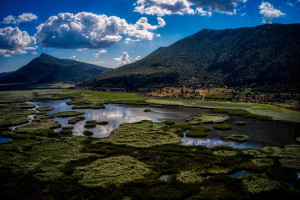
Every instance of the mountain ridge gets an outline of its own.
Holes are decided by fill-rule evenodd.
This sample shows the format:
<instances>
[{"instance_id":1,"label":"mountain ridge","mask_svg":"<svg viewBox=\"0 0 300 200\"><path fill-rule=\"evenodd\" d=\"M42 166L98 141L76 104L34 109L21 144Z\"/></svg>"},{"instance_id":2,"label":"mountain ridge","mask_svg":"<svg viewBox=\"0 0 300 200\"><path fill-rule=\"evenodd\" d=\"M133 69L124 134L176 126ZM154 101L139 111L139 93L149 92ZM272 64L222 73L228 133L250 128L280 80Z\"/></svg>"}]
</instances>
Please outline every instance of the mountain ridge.
<instances>
[{"instance_id":1,"label":"mountain ridge","mask_svg":"<svg viewBox=\"0 0 300 200\"><path fill-rule=\"evenodd\" d=\"M70 82L74 83L83 81L111 70L110 68L107 68L96 65L90 64L69 59L59 59L48 54L42 53L40 56L34 59L24 66L12 73L0 78L0 83L16 83L39 84L59 82Z\"/></svg>"},{"instance_id":2,"label":"mountain ridge","mask_svg":"<svg viewBox=\"0 0 300 200\"><path fill-rule=\"evenodd\" d=\"M205 29L174 43L167 47L159 48L141 60L120 67L107 73L79 84L78 86L95 88L104 87L123 87L130 90L134 90L144 88L175 86L182 86L203 88L214 87L255 87L261 90L272 90L284 91L287 89L299 91L300 64L300 24L267 24L254 27L250 27L234 29L217 30Z\"/></svg>"}]
</instances>

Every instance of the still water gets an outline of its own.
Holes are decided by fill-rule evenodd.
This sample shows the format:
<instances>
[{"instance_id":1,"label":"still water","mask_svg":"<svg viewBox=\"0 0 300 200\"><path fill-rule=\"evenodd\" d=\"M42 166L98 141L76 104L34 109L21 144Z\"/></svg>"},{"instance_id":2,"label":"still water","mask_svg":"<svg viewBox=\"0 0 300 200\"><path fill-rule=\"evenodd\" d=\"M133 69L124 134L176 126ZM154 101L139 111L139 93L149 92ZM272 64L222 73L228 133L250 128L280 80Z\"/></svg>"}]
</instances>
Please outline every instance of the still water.
<instances>
[{"instance_id":1,"label":"still water","mask_svg":"<svg viewBox=\"0 0 300 200\"><path fill-rule=\"evenodd\" d=\"M63 100L34 101L27 103L34 104L38 107L53 106L53 110L48 112L48 114L64 111L74 110L84 112L85 120L74 125L73 135L83 135L85 122L88 120L109 121L109 125L104 126L98 125L92 129L87 129L94 133L93 137L101 138L108 137L113 129L117 128L120 124L125 122L130 123L137 122L143 120L151 120L155 122L159 122L165 120L172 120L176 123L185 123L185 119L192 116L198 112L209 112L209 109L178 107L167 107L132 106L126 105L106 104L104 109L95 110L91 109L72 109L72 106L65 104L70 101L70 99ZM234 129L227 131L221 131L213 129L213 124L205 124L201 125L212 129L208 134L207 138L191 138L184 136L182 139L182 145L202 145L210 147L223 145L236 147L237 148L259 148L267 145L282 146L294 143L292 137L293 134L299 126L295 124L284 124L273 121L262 121L254 119L232 116L226 123L231 125ZM224 140L225 137L232 134L244 134L249 136L249 141L245 143L239 143L237 142ZM63 126L69 126L68 121L71 118L54 118ZM248 124L245 126L237 126L233 123L237 121L244 121ZM152 112L144 112L145 109L150 109ZM61 130L61 128L56 130L57 131Z\"/></svg>"}]
</instances>

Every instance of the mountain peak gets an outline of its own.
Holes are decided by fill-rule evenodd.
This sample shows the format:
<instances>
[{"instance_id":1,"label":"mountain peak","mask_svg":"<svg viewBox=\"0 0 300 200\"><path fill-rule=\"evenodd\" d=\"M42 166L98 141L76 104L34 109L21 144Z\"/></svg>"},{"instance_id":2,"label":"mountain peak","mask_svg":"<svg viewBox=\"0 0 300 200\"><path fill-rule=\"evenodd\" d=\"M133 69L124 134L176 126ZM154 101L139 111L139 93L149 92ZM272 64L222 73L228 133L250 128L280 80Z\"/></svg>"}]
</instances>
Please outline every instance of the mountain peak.
<instances>
[{"instance_id":1,"label":"mountain peak","mask_svg":"<svg viewBox=\"0 0 300 200\"><path fill-rule=\"evenodd\" d=\"M26 83L37 84L63 82L80 82L106 72L111 69L107 68L82 62L77 62L73 60L67 59L60 59L52 56L45 53L42 53L39 57L34 59L26 65L22 67L18 70L0 79L0 83Z\"/></svg>"},{"instance_id":2,"label":"mountain peak","mask_svg":"<svg viewBox=\"0 0 300 200\"><path fill-rule=\"evenodd\" d=\"M41 58L46 57L52 57L52 58L54 57L50 55L45 53L41 53L39 57Z\"/></svg>"}]
</instances>

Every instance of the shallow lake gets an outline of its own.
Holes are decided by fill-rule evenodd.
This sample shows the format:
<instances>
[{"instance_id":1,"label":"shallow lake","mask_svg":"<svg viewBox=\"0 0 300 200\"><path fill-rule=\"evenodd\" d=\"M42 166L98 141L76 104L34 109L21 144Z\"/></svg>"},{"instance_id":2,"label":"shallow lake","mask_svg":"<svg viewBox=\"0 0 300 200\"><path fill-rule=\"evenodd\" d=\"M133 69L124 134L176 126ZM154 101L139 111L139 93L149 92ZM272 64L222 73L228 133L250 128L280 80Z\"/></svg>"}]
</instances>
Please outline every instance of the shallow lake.
<instances>
[{"instance_id":1,"label":"shallow lake","mask_svg":"<svg viewBox=\"0 0 300 200\"><path fill-rule=\"evenodd\" d=\"M151 120L155 122L159 122L165 120L172 120L176 123L186 123L185 119L192 116L198 112L204 112L209 113L210 109L190 108L175 106L154 107L146 106L138 106L110 104L106 104L104 109L95 110L91 109L72 109L72 106L65 104L71 100L69 98L64 100L56 100L34 101L27 103L34 104L38 107L49 106L53 106L54 110L47 112L50 114L63 111L74 110L84 112L85 120L74 125L73 135L83 135L85 121L90 120L105 121L109 121L109 124L105 126L97 125L96 128L88 129L94 133L93 137L101 138L109 136L110 132L124 122L131 123L143 120ZM202 126L208 127L212 129L206 138L191 138L184 136L182 139L182 145L191 145L218 146L222 145L231 146L238 148L259 148L268 145L282 146L290 144L294 144L292 137L294 133L300 126L296 124L284 124L274 121L262 121L250 118L245 118L236 116L232 116L226 123L231 125L234 129L227 131L213 130L213 124L203 124ZM241 143L225 140L225 137L232 134L244 134L249 136L249 141L245 143ZM71 117L67 118L54 118L63 126L69 126L68 121ZM244 121L248 124L245 126L237 126L233 123L237 121ZM150 109L150 112L144 112L145 109ZM61 130L61 128L55 130L57 131Z\"/></svg>"}]
</instances>

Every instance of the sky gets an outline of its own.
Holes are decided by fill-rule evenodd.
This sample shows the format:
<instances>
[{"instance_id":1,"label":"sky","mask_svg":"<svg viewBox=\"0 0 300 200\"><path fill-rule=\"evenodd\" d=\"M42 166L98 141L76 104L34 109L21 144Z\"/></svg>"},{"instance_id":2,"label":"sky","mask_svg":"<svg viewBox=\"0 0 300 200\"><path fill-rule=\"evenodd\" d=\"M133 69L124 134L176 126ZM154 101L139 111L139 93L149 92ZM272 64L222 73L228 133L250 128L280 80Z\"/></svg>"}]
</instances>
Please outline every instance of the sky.
<instances>
[{"instance_id":1,"label":"sky","mask_svg":"<svg viewBox=\"0 0 300 200\"><path fill-rule=\"evenodd\" d=\"M221 29L247 27L251 27L268 23L278 23L287 24L300 22L300 0L169 0L53 0L49 1L33 0L0 0L0 72L15 71L43 53L46 53L59 58L76 60L106 67L114 68L141 59L160 47L167 46L177 41L204 29Z\"/></svg>"}]
</instances>

